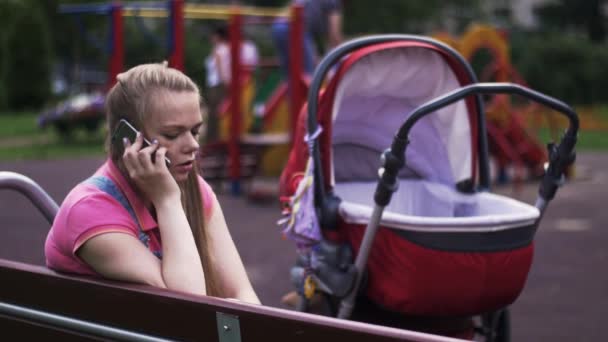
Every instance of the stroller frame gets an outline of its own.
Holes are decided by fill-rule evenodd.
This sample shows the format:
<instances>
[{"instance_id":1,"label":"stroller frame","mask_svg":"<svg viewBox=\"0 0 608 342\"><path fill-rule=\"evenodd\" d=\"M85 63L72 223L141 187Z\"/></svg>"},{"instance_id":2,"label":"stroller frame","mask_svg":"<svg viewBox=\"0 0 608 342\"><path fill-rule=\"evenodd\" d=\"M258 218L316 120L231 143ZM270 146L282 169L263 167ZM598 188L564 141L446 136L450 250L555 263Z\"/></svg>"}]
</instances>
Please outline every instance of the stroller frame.
<instances>
[{"instance_id":1,"label":"stroller frame","mask_svg":"<svg viewBox=\"0 0 608 342\"><path fill-rule=\"evenodd\" d=\"M347 319L351 315L373 241L385 208L390 202L393 194L398 188L397 174L405 164L405 155L410 131L417 121L439 109L471 96L477 107L477 155L479 175L476 191L487 191L490 187L488 145L485 118L480 94L506 94L519 95L544 105L566 116L569 121L569 126L562 137L560 144L549 144L549 163L541 183L537 200L535 204L540 213L539 218L518 239L522 245L531 242L544 211L563 181L564 169L573 162L575 157L574 152L579 124L578 117L571 107L556 99L519 85L507 83L478 83L472 69L459 54L445 44L420 36L397 34L365 37L347 42L331 51L321 62L314 73L308 95L307 119L308 145L314 164L318 166L314 168L314 200L317 210L321 227L334 227L340 201L333 193L326 191L322 170L320 146L316 138L309 136L318 130L317 114L320 90L327 73L341 58L358 49L377 44L403 41L414 42L437 47L448 53L455 63L460 63L473 83L454 90L427 102L412 111L408 118L398 130L390 147L382 155L378 181L374 198L375 204L354 265L356 272L355 283L348 295L341 300L338 317ZM493 338L496 321L509 319L506 309L484 317L484 327L490 325L490 329L482 332L486 337ZM443 243L449 243L449 239L443 239Z\"/></svg>"}]
</instances>

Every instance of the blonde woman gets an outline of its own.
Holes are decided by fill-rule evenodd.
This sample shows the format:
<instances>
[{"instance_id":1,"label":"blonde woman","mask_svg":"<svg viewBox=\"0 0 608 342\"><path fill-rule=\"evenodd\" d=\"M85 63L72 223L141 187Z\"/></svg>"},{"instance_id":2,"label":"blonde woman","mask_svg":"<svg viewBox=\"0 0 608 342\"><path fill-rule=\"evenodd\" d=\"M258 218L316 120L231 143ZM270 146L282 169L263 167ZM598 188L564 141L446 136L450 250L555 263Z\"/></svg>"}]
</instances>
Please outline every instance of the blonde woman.
<instances>
[{"instance_id":1,"label":"blonde woman","mask_svg":"<svg viewBox=\"0 0 608 342\"><path fill-rule=\"evenodd\" d=\"M182 73L163 64L147 64L137 66L117 76L118 82L107 94L106 105L110 137L123 118L141 132L132 144L126 139L108 140L109 158L93 176L76 186L63 202L45 243L45 254L48 267L59 271L96 276L128 282L141 283L182 292L236 299L252 303L259 303L226 225L219 202L211 189L198 173L195 158L199 149L199 133L203 125L200 93L194 82ZM152 143L144 147L144 136ZM170 164L164 163L165 157L170 160Z\"/></svg>"}]
</instances>

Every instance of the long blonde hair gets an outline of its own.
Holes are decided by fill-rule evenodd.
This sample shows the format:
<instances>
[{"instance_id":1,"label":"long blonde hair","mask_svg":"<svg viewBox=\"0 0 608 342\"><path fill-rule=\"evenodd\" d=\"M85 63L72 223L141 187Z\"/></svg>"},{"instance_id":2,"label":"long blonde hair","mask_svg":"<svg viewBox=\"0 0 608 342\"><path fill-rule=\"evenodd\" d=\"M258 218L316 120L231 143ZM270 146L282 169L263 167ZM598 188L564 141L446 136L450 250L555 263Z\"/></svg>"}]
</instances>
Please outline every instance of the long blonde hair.
<instances>
[{"instance_id":1,"label":"long blonde hair","mask_svg":"<svg viewBox=\"0 0 608 342\"><path fill-rule=\"evenodd\" d=\"M190 78L178 70L167 67L166 62L159 64L144 64L136 66L117 76L117 82L109 91L106 98L106 112L108 124L108 136L106 140L106 148L111 158L118 167L124 170L120 148L111 144L111 135L115 130L120 120L125 119L139 130L143 129L146 118L147 108L155 92L165 90L179 92L191 92L196 93L200 100L201 108L204 108L202 98L198 87ZM195 163L194 171L189 174L187 179L180 187L182 191L182 203L195 240L205 275L206 286L208 295L221 296L221 291L215 276L214 262L211 258L210 247L204 222L203 199L199 189L198 176L198 167Z\"/></svg>"}]
</instances>

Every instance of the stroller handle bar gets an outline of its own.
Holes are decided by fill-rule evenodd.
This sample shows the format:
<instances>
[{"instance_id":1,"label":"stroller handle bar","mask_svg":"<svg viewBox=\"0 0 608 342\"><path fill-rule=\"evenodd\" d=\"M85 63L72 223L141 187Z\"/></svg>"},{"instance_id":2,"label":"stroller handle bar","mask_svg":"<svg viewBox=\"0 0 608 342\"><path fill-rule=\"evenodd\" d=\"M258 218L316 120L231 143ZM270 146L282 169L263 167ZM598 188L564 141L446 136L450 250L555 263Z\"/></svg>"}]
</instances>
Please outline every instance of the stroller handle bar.
<instances>
[{"instance_id":1,"label":"stroller handle bar","mask_svg":"<svg viewBox=\"0 0 608 342\"><path fill-rule=\"evenodd\" d=\"M389 202L393 192L396 191L396 178L400 168L405 164L405 150L409 142L408 137L410 131L415 123L423 117L470 95L479 94L516 94L549 107L566 116L569 121L569 126L558 145L549 145L549 165L540 186L537 206L542 211L546 205L554 196L562 181L563 172L574 160L575 156L574 152L579 126L578 116L572 108L559 100L517 84L505 83L478 83L465 86L443 95L428 102L415 109L398 131L389 150L383 153L382 160L384 171L379 182L375 195L375 203L381 206L386 206Z\"/></svg>"},{"instance_id":2,"label":"stroller handle bar","mask_svg":"<svg viewBox=\"0 0 608 342\"><path fill-rule=\"evenodd\" d=\"M575 136L579 128L579 122L578 117L573 109L561 101L541 93L520 85L511 83L476 83L456 89L448 93L429 101L415 109L400 129L398 135L401 138L406 138L412 126L420 119L428 114L473 94L516 94L542 104L563 114L569 119L569 128L566 134Z\"/></svg>"},{"instance_id":3,"label":"stroller handle bar","mask_svg":"<svg viewBox=\"0 0 608 342\"><path fill-rule=\"evenodd\" d=\"M4 171L0 171L0 189L10 189L15 190L25 195L40 211L51 225L58 211L58 206L54 200L33 180L23 175L14 172Z\"/></svg>"}]
</instances>

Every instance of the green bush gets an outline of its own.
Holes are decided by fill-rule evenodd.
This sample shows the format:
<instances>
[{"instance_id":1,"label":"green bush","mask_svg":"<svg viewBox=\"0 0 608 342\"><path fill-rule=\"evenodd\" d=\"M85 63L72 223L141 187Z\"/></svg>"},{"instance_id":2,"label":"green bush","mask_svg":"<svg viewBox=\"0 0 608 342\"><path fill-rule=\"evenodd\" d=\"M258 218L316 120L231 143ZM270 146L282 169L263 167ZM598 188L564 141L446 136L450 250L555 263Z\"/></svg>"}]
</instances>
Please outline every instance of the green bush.
<instances>
[{"instance_id":1,"label":"green bush","mask_svg":"<svg viewBox=\"0 0 608 342\"><path fill-rule=\"evenodd\" d=\"M0 110L3 110L7 108L7 96L5 83L6 81L6 71L8 67L8 60L10 56L6 45L7 39L7 32L11 23L10 18L10 10L14 5L9 2L0 2Z\"/></svg>"},{"instance_id":2,"label":"green bush","mask_svg":"<svg viewBox=\"0 0 608 342\"><path fill-rule=\"evenodd\" d=\"M185 37L184 66L186 74L196 82L203 91L205 87L206 71L204 62L211 50L211 45L208 33L204 30L203 30L198 26L186 27Z\"/></svg>"},{"instance_id":3,"label":"green bush","mask_svg":"<svg viewBox=\"0 0 608 342\"><path fill-rule=\"evenodd\" d=\"M167 51L167 20L159 19L145 19L132 17L130 18L123 18L124 22L124 29L123 38L125 53L124 59L125 65L125 70L137 65L145 63L159 63L168 58ZM108 17L103 19L109 24L111 19Z\"/></svg>"},{"instance_id":4,"label":"green bush","mask_svg":"<svg viewBox=\"0 0 608 342\"><path fill-rule=\"evenodd\" d=\"M0 111L7 109L7 91L5 85L5 73L7 62L6 64L7 59L7 55L4 48L2 46L2 39L0 36Z\"/></svg>"},{"instance_id":5,"label":"green bush","mask_svg":"<svg viewBox=\"0 0 608 342\"><path fill-rule=\"evenodd\" d=\"M1 10L6 11L2 26L4 36L2 48L3 70L0 74L1 80L0 94L4 88L5 104L10 109L38 108L49 98L51 89L50 85L52 58L52 51L49 33L50 29L48 23L39 6L35 3L10 1L4 3Z\"/></svg>"},{"instance_id":6,"label":"green bush","mask_svg":"<svg viewBox=\"0 0 608 342\"><path fill-rule=\"evenodd\" d=\"M511 40L513 64L530 86L535 89L572 104L587 104L608 103L608 78L608 69L604 67L608 59L608 48L604 45L593 44L585 38L567 34L540 35L534 36L528 34L524 35L513 35Z\"/></svg>"}]
</instances>

